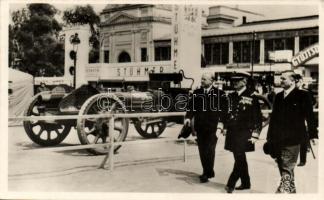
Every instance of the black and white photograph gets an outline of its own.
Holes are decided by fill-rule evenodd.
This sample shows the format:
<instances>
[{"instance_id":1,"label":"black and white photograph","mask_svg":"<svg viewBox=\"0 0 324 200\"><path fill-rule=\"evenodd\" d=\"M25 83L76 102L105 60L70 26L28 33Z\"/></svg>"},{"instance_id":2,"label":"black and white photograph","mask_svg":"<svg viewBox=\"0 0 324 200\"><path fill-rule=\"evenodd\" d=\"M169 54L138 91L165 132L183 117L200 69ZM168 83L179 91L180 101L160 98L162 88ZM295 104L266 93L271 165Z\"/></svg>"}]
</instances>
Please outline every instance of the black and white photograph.
<instances>
[{"instance_id":1,"label":"black and white photograph","mask_svg":"<svg viewBox=\"0 0 324 200\"><path fill-rule=\"evenodd\" d=\"M98 0L61 1L3 0L1 4L1 78L0 103L1 107L0 184L0 199L177 199L256 198L259 194L269 198L302 198L323 199L322 145L320 141L320 63L319 51L324 48L319 45L324 4L321 0L300 1L242 1L138 1Z\"/></svg>"}]
</instances>

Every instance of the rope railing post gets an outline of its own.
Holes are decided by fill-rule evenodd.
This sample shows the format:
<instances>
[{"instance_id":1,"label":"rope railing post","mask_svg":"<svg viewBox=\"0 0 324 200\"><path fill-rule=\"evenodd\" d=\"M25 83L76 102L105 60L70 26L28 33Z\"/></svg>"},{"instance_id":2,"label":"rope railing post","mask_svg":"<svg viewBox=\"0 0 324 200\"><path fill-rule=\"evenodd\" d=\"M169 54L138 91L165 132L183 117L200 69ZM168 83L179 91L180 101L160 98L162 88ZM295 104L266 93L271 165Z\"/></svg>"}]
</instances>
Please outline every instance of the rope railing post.
<instances>
[{"instance_id":1,"label":"rope railing post","mask_svg":"<svg viewBox=\"0 0 324 200\"><path fill-rule=\"evenodd\" d=\"M187 144L187 140L186 139L182 141L184 141L184 155L183 160L185 163L187 159L185 158L187 157L186 154L187 156L186 151L187 147L186 149Z\"/></svg>"},{"instance_id":2,"label":"rope railing post","mask_svg":"<svg viewBox=\"0 0 324 200\"><path fill-rule=\"evenodd\" d=\"M114 169L114 132L113 134L114 130L114 116L112 116L109 120L109 132L110 140L109 157L109 166L110 166L109 168L112 172Z\"/></svg>"},{"instance_id":3,"label":"rope railing post","mask_svg":"<svg viewBox=\"0 0 324 200\"><path fill-rule=\"evenodd\" d=\"M108 133L110 137L108 138L110 138L109 143L107 146L109 149L109 150L101 163L99 167L99 168L104 169L104 167L109 157L110 169L113 169L113 152L112 154L110 153L114 151L114 138L113 134L114 126L114 117L110 117L109 120L109 129L109 133Z\"/></svg>"}]
</instances>

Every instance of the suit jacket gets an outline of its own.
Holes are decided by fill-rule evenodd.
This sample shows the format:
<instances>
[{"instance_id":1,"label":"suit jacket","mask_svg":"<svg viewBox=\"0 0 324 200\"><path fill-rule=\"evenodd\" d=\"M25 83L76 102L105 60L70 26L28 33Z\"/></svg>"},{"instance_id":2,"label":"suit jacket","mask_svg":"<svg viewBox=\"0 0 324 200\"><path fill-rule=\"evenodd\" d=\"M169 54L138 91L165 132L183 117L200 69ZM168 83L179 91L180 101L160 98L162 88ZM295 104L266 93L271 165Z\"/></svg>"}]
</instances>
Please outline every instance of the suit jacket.
<instances>
[{"instance_id":1,"label":"suit jacket","mask_svg":"<svg viewBox=\"0 0 324 200\"><path fill-rule=\"evenodd\" d=\"M204 89L202 88L195 90L189 100L187 111L185 118L189 118L190 119L194 118L194 128L199 135L199 133L203 134L207 132L216 132L217 127L219 120L224 122L226 117L227 111L227 106L228 102L224 91L220 90L213 86L206 95L204 93Z\"/></svg>"},{"instance_id":2,"label":"suit jacket","mask_svg":"<svg viewBox=\"0 0 324 200\"><path fill-rule=\"evenodd\" d=\"M288 97L284 98L284 93L283 91L277 94L275 98L267 135L267 140L275 144L279 147L290 146L299 144L308 139L313 138L317 138L317 128L315 124L314 115L313 111L311 98L310 94L306 91L295 88L286 96ZM305 120L307 123L307 127L306 129Z\"/></svg>"},{"instance_id":3,"label":"suit jacket","mask_svg":"<svg viewBox=\"0 0 324 200\"><path fill-rule=\"evenodd\" d=\"M228 120L226 124L227 132L225 142L225 149L230 151L237 152L243 152L254 151L254 145L249 140L252 136L253 131L258 134L253 136L258 137L261 131L262 127L262 115L259 102L255 95L247 89L242 93L242 94L238 96L237 92L230 94L230 110Z\"/></svg>"}]
</instances>

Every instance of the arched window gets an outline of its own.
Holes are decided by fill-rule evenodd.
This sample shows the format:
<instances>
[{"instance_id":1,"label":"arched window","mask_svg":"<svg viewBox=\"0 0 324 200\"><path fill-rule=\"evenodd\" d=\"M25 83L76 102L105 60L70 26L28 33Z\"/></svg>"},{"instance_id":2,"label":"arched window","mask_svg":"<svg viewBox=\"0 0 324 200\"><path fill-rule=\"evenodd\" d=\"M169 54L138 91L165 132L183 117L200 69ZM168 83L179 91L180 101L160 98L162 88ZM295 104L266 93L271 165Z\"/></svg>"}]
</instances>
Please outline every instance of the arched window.
<instances>
[{"instance_id":1,"label":"arched window","mask_svg":"<svg viewBox=\"0 0 324 200\"><path fill-rule=\"evenodd\" d=\"M122 51L118 57L118 62L120 63L131 62L131 60L130 56L127 52L123 51L123 53Z\"/></svg>"}]
</instances>

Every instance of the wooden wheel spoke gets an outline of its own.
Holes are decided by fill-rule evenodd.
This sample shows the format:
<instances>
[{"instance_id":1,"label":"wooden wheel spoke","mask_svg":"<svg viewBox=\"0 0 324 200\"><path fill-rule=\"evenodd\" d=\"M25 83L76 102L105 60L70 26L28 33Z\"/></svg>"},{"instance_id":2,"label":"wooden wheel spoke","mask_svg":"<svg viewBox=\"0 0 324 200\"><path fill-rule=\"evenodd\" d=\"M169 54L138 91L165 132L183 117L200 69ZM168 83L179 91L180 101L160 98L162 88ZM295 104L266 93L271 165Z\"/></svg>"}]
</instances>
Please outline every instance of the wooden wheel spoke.
<instances>
[{"instance_id":1,"label":"wooden wheel spoke","mask_svg":"<svg viewBox=\"0 0 324 200\"><path fill-rule=\"evenodd\" d=\"M115 103L117 102L113 103L109 111L111 112L115 110L117 103Z\"/></svg>"},{"instance_id":2,"label":"wooden wheel spoke","mask_svg":"<svg viewBox=\"0 0 324 200\"><path fill-rule=\"evenodd\" d=\"M94 128L92 129L88 132L86 132L86 135L95 135L96 131L96 129Z\"/></svg>"},{"instance_id":3,"label":"wooden wheel spoke","mask_svg":"<svg viewBox=\"0 0 324 200\"><path fill-rule=\"evenodd\" d=\"M152 134L155 134L155 128L154 130L155 124L151 124Z\"/></svg>"},{"instance_id":4,"label":"wooden wheel spoke","mask_svg":"<svg viewBox=\"0 0 324 200\"><path fill-rule=\"evenodd\" d=\"M93 143L97 143L100 137L100 136L101 135L97 134L94 139Z\"/></svg>"},{"instance_id":5,"label":"wooden wheel spoke","mask_svg":"<svg viewBox=\"0 0 324 200\"><path fill-rule=\"evenodd\" d=\"M99 109L96 108L96 106L92 106L90 109L88 114L97 114L99 110ZM92 111L94 112L91 112Z\"/></svg>"},{"instance_id":6,"label":"wooden wheel spoke","mask_svg":"<svg viewBox=\"0 0 324 200\"><path fill-rule=\"evenodd\" d=\"M58 130L59 129L55 129L55 131L59 137L60 133L61 134Z\"/></svg>"},{"instance_id":7,"label":"wooden wheel spoke","mask_svg":"<svg viewBox=\"0 0 324 200\"><path fill-rule=\"evenodd\" d=\"M50 141L51 139L50 135L52 135L50 133L52 132L48 130L47 131L47 140Z\"/></svg>"},{"instance_id":8,"label":"wooden wheel spoke","mask_svg":"<svg viewBox=\"0 0 324 200\"><path fill-rule=\"evenodd\" d=\"M44 130L42 127L41 128L36 135L39 137L40 137Z\"/></svg>"},{"instance_id":9,"label":"wooden wheel spoke","mask_svg":"<svg viewBox=\"0 0 324 200\"><path fill-rule=\"evenodd\" d=\"M150 126L146 125L145 130L145 132L147 132L149 127Z\"/></svg>"}]
</instances>

